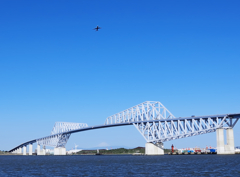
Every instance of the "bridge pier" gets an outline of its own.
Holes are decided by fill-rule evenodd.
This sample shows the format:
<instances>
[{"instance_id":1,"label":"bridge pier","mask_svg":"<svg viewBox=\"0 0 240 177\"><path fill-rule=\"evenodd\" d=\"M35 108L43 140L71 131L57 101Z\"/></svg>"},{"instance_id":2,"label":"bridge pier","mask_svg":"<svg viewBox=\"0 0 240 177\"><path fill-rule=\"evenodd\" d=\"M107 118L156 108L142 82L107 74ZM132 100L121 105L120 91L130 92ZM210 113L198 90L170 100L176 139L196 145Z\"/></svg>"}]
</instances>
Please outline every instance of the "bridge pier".
<instances>
[{"instance_id":1,"label":"bridge pier","mask_svg":"<svg viewBox=\"0 0 240 177\"><path fill-rule=\"evenodd\" d=\"M32 144L29 144L29 155L32 155Z\"/></svg>"},{"instance_id":2,"label":"bridge pier","mask_svg":"<svg viewBox=\"0 0 240 177\"><path fill-rule=\"evenodd\" d=\"M44 145L42 150L39 144L37 146L37 155L46 155L46 151Z\"/></svg>"},{"instance_id":3,"label":"bridge pier","mask_svg":"<svg viewBox=\"0 0 240 177\"><path fill-rule=\"evenodd\" d=\"M21 146L18 150L18 154L22 154L22 148Z\"/></svg>"},{"instance_id":4,"label":"bridge pier","mask_svg":"<svg viewBox=\"0 0 240 177\"><path fill-rule=\"evenodd\" d=\"M156 143L156 145L152 143L148 143L148 141L145 145L145 155L164 155L163 143L159 142L161 143Z\"/></svg>"},{"instance_id":5,"label":"bridge pier","mask_svg":"<svg viewBox=\"0 0 240 177\"><path fill-rule=\"evenodd\" d=\"M40 149L41 151L40 147L40 146L41 145L37 144L37 155L40 155Z\"/></svg>"},{"instance_id":6,"label":"bridge pier","mask_svg":"<svg viewBox=\"0 0 240 177\"><path fill-rule=\"evenodd\" d=\"M226 137L227 143L225 146L224 141L224 129L222 128L216 130L217 144L217 154L235 154L234 142L234 138L233 129L231 128L227 129L226 132Z\"/></svg>"},{"instance_id":7,"label":"bridge pier","mask_svg":"<svg viewBox=\"0 0 240 177\"><path fill-rule=\"evenodd\" d=\"M54 148L54 155L66 155L66 148L60 147L56 148Z\"/></svg>"},{"instance_id":8,"label":"bridge pier","mask_svg":"<svg viewBox=\"0 0 240 177\"><path fill-rule=\"evenodd\" d=\"M23 148L23 155L28 155L26 154L27 152L26 145L24 145Z\"/></svg>"},{"instance_id":9,"label":"bridge pier","mask_svg":"<svg viewBox=\"0 0 240 177\"><path fill-rule=\"evenodd\" d=\"M41 151L41 147L38 143L37 148L37 155L46 155L46 151L44 146L42 150Z\"/></svg>"},{"instance_id":10,"label":"bridge pier","mask_svg":"<svg viewBox=\"0 0 240 177\"><path fill-rule=\"evenodd\" d=\"M41 154L39 155L46 155L46 150L44 146L42 150L41 149Z\"/></svg>"}]
</instances>

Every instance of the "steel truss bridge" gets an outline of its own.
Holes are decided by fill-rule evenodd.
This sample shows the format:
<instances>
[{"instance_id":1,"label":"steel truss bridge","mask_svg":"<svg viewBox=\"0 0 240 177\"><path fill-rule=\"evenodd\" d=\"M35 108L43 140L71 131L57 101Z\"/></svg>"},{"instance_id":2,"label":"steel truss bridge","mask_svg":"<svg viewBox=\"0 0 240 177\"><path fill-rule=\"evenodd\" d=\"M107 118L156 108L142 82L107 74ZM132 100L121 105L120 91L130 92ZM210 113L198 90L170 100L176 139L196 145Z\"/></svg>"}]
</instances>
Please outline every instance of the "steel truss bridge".
<instances>
[{"instance_id":1,"label":"steel truss bridge","mask_svg":"<svg viewBox=\"0 0 240 177\"><path fill-rule=\"evenodd\" d=\"M85 123L76 123L60 122L56 122L51 133L51 135L36 139L23 143L16 147L10 150L9 152L13 152L19 148L26 146L30 144L37 143L38 145L56 147L65 147L68 140L71 134L83 131L105 128L113 127L130 125L134 125L135 127L144 138L147 142L151 142L155 144L182 138L194 136L208 133L215 132L219 128L227 129L235 126L238 121L240 117L240 113L236 114L231 114L211 115L203 116L181 117L176 118L164 105L157 101L147 101L142 103L123 111L118 113L111 116L106 119L104 125L89 126Z\"/></svg>"}]
</instances>

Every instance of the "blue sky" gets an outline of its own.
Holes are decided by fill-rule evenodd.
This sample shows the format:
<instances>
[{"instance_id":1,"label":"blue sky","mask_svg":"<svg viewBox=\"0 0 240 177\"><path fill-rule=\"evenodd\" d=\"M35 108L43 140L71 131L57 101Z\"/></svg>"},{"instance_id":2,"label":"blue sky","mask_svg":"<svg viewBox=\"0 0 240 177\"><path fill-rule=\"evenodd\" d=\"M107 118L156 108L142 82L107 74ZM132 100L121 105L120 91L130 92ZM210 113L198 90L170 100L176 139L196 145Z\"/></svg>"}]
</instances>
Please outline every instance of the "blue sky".
<instances>
[{"instance_id":1,"label":"blue sky","mask_svg":"<svg viewBox=\"0 0 240 177\"><path fill-rule=\"evenodd\" d=\"M50 134L52 127L56 121L89 123L87 125L96 125L103 124L106 118L111 115L148 100L159 101L165 105L175 116L203 115L240 112L240 85L239 81L240 75L240 22L239 1L192 1L188 0L174 1L144 1L140 0L102 1L93 0L89 1L66 1L60 0L44 1L12 1L2 0L0 8L0 119L0 150L8 150L23 142ZM125 146L129 147L144 146L145 141L133 126L122 127L85 132L72 135L67 145L68 149L73 147L75 143L84 148L100 146ZM173 144L180 148L211 145L216 146L215 132L210 134L166 142L164 147L169 147ZM235 145L240 145L240 122L234 129ZM92 29L98 25L103 28L97 32Z\"/></svg>"}]
</instances>

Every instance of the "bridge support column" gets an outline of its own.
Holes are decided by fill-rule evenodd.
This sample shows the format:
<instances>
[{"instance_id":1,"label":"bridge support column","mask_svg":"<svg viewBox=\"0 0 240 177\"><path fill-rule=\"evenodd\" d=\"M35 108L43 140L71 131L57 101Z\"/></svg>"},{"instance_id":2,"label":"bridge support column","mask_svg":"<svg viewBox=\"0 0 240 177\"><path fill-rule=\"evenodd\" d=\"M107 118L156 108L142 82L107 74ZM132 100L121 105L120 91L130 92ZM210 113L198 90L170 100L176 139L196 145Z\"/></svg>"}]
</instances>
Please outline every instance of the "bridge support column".
<instances>
[{"instance_id":1,"label":"bridge support column","mask_svg":"<svg viewBox=\"0 0 240 177\"><path fill-rule=\"evenodd\" d=\"M230 154L235 154L234 139L233 129L231 128L226 130L227 141L227 145L225 145L225 153Z\"/></svg>"},{"instance_id":2,"label":"bridge support column","mask_svg":"<svg viewBox=\"0 0 240 177\"><path fill-rule=\"evenodd\" d=\"M227 143L225 146L224 141L224 129L220 128L222 129L218 129L216 130L217 140L217 154L235 154L234 141L233 129L231 128L227 129L226 132L226 137Z\"/></svg>"},{"instance_id":3,"label":"bridge support column","mask_svg":"<svg viewBox=\"0 0 240 177\"><path fill-rule=\"evenodd\" d=\"M159 143L155 145L156 144L150 143L146 143L145 146L145 155L164 155L163 143Z\"/></svg>"},{"instance_id":4,"label":"bridge support column","mask_svg":"<svg viewBox=\"0 0 240 177\"><path fill-rule=\"evenodd\" d=\"M32 155L32 144L29 144L29 155Z\"/></svg>"},{"instance_id":5,"label":"bridge support column","mask_svg":"<svg viewBox=\"0 0 240 177\"><path fill-rule=\"evenodd\" d=\"M27 149L26 150L26 145L24 145L23 148L23 155L26 155Z\"/></svg>"},{"instance_id":6,"label":"bridge support column","mask_svg":"<svg viewBox=\"0 0 240 177\"><path fill-rule=\"evenodd\" d=\"M41 145L37 145L37 155L46 155L46 150L44 145L42 150L40 146Z\"/></svg>"},{"instance_id":7,"label":"bridge support column","mask_svg":"<svg viewBox=\"0 0 240 177\"><path fill-rule=\"evenodd\" d=\"M218 129L216 130L217 144L217 154L224 154L224 129L220 128L222 129Z\"/></svg>"},{"instance_id":8,"label":"bridge support column","mask_svg":"<svg viewBox=\"0 0 240 177\"><path fill-rule=\"evenodd\" d=\"M18 154L22 154L22 148L21 146L18 150Z\"/></svg>"},{"instance_id":9,"label":"bridge support column","mask_svg":"<svg viewBox=\"0 0 240 177\"><path fill-rule=\"evenodd\" d=\"M40 147L40 146L41 145L37 144L37 155L40 155L40 149L41 151Z\"/></svg>"},{"instance_id":10,"label":"bridge support column","mask_svg":"<svg viewBox=\"0 0 240 177\"><path fill-rule=\"evenodd\" d=\"M40 155L46 155L46 149L44 147L41 151Z\"/></svg>"},{"instance_id":11,"label":"bridge support column","mask_svg":"<svg viewBox=\"0 0 240 177\"><path fill-rule=\"evenodd\" d=\"M60 147L56 148L54 148L54 155L66 155L66 148Z\"/></svg>"}]
</instances>

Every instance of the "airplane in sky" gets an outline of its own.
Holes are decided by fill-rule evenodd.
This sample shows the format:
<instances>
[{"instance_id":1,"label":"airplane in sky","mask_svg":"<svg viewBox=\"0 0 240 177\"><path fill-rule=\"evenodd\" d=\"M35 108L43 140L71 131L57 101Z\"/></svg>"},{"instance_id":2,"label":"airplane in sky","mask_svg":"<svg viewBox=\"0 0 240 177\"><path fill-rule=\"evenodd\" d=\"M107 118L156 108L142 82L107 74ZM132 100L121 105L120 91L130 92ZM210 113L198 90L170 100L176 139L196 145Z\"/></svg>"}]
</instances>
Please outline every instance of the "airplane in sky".
<instances>
[{"instance_id":1,"label":"airplane in sky","mask_svg":"<svg viewBox=\"0 0 240 177\"><path fill-rule=\"evenodd\" d=\"M97 25L97 27L92 30L95 30L97 31L102 28Z\"/></svg>"}]
</instances>

